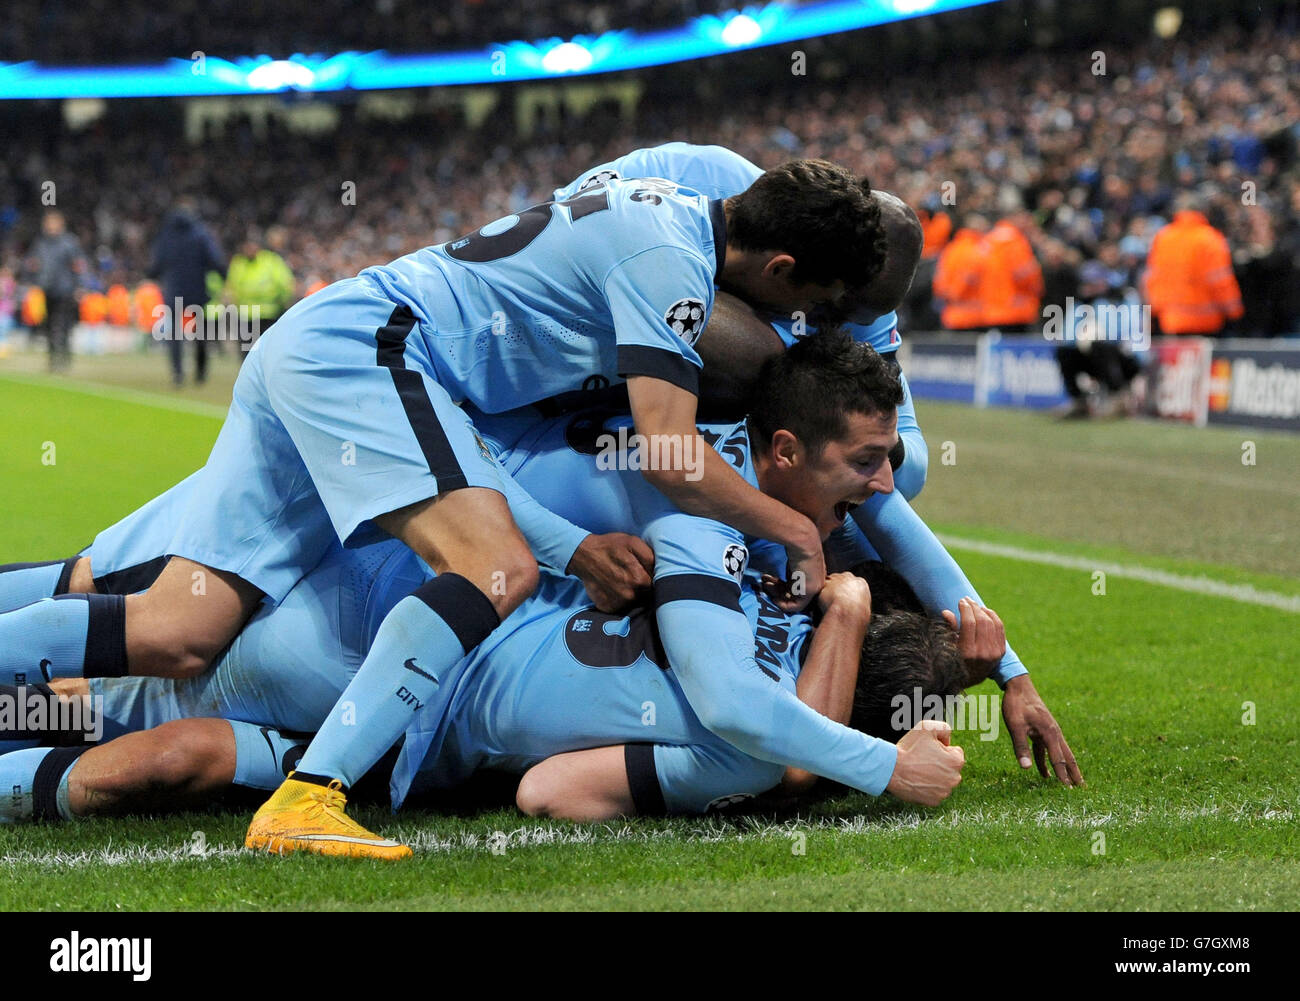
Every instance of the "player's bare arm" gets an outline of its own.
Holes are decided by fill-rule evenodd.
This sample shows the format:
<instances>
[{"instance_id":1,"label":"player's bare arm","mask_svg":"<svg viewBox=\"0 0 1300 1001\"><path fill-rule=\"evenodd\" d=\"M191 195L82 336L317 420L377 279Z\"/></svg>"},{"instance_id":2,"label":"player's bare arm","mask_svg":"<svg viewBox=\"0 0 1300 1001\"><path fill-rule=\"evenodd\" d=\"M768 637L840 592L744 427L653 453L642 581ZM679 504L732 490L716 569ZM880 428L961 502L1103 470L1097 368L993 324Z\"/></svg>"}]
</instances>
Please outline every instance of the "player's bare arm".
<instances>
[{"instance_id":1,"label":"player's bare arm","mask_svg":"<svg viewBox=\"0 0 1300 1001\"><path fill-rule=\"evenodd\" d=\"M851 715L860 661L859 654L871 620L871 592L867 581L851 573L831 574L818 597L822 618L813 637L808 655L797 682L796 692L801 701L836 722L847 725ZM782 791L793 794L805 792L815 784L817 776L802 769L788 767L781 783Z\"/></svg>"},{"instance_id":2,"label":"player's bare arm","mask_svg":"<svg viewBox=\"0 0 1300 1001\"><path fill-rule=\"evenodd\" d=\"M810 519L750 486L718 453L703 442L696 427L696 398L686 391L661 380L638 376L628 380L629 398L637 432L643 435L679 435L683 442L692 441L692 454L704 456L698 479L686 469L644 470L648 479L685 512L729 524L746 534L779 542L786 548L790 562L790 577L802 572L802 585L782 605L789 610L801 608L824 584L825 568L819 531Z\"/></svg>"}]
</instances>

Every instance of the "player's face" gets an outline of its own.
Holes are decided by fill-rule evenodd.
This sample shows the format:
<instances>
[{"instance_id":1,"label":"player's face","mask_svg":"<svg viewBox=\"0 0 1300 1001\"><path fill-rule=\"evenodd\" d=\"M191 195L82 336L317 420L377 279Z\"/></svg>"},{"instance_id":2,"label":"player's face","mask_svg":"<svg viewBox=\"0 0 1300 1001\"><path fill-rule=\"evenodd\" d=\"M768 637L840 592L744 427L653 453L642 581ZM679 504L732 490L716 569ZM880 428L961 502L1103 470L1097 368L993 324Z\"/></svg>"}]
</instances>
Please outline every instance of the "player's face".
<instances>
[{"instance_id":1,"label":"player's face","mask_svg":"<svg viewBox=\"0 0 1300 1001\"><path fill-rule=\"evenodd\" d=\"M753 305L780 315L788 315L797 311L809 314L823 307L834 306L845 294L845 283L839 280L827 285L792 280L796 260L788 254L778 254L765 261L757 272L751 272L747 279L748 286L738 292Z\"/></svg>"},{"instance_id":2,"label":"player's face","mask_svg":"<svg viewBox=\"0 0 1300 1001\"><path fill-rule=\"evenodd\" d=\"M850 508L865 501L875 493L890 493L893 489L893 476L888 454L898 441L896 410L886 415L849 414L846 419L847 433L841 438L828 442L818 455L807 454L805 475L796 478L786 502L813 520L824 538L843 523Z\"/></svg>"},{"instance_id":3,"label":"player's face","mask_svg":"<svg viewBox=\"0 0 1300 1001\"><path fill-rule=\"evenodd\" d=\"M821 285L810 283L792 283L785 274L769 277L761 293L766 301L762 304L775 313L786 315L796 312L811 313L825 307L834 307L843 296L845 289L844 282L838 281L831 285Z\"/></svg>"}]
</instances>

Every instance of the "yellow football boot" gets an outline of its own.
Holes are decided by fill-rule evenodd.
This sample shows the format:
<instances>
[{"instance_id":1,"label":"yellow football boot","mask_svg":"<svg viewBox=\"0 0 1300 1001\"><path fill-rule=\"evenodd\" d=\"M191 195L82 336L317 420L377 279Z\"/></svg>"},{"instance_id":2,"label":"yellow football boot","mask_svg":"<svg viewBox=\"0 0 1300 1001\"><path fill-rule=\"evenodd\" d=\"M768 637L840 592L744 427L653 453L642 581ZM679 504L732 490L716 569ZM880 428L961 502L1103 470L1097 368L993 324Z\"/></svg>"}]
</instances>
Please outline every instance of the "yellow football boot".
<instances>
[{"instance_id":1,"label":"yellow football boot","mask_svg":"<svg viewBox=\"0 0 1300 1001\"><path fill-rule=\"evenodd\" d=\"M326 786L294 780L292 771L288 778L256 813L249 827L245 843L247 848L281 854L302 851L324 855L397 860L412 857L411 849L397 842L379 837L349 818L345 812L346 801L341 782L335 780Z\"/></svg>"}]
</instances>

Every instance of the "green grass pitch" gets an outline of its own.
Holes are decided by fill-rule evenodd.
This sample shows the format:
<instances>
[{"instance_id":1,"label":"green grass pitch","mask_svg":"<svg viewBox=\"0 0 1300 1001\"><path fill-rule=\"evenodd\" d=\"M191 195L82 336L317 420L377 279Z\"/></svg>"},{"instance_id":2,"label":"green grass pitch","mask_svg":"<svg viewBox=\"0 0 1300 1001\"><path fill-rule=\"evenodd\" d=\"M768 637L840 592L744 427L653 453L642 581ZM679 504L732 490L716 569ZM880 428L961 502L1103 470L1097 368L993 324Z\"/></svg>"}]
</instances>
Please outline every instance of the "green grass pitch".
<instances>
[{"instance_id":1,"label":"green grass pitch","mask_svg":"<svg viewBox=\"0 0 1300 1001\"><path fill-rule=\"evenodd\" d=\"M1282 608L1111 574L1100 596L1087 569L954 548L954 553L1007 628L1077 756L1089 786L1073 791L1018 769L1001 725L994 743L971 731L957 734L969 757L962 784L942 808L928 810L854 794L791 813L579 825L529 820L511 811L362 813L362 821L412 842L417 856L407 865L254 856L241 848L246 814L211 812L0 829L0 908L5 909L790 909L1297 909L1300 905L1299 641L1300 500L1294 481L1300 441L1280 435L1123 423L1064 425L1028 413L972 410L920 402L921 420L931 447L931 476L917 509L945 535L1111 565L1162 570L1186 579L1249 586ZM70 556L100 529L199 466L219 426L218 411L139 394L140 387L104 368L96 382L69 387L40 377L0 375L0 562ZM1246 438L1256 442L1257 465L1240 463Z\"/></svg>"}]
</instances>

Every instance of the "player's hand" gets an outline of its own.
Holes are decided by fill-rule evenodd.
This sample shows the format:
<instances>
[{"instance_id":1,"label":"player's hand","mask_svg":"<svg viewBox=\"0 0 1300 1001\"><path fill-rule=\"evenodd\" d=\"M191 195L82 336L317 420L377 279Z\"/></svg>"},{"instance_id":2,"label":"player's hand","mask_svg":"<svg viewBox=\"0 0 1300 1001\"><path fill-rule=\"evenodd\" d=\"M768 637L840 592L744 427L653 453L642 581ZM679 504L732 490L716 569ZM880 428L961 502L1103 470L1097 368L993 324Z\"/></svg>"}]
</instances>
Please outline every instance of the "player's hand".
<instances>
[{"instance_id":1,"label":"player's hand","mask_svg":"<svg viewBox=\"0 0 1300 1001\"><path fill-rule=\"evenodd\" d=\"M825 585L817 595L819 605L823 613L827 613L833 608L839 613L852 616L854 620L866 625L870 622L872 611L872 598L868 581L848 571L829 575Z\"/></svg>"},{"instance_id":2,"label":"player's hand","mask_svg":"<svg viewBox=\"0 0 1300 1001\"><path fill-rule=\"evenodd\" d=\"M898 756L893 775L885 790L901 800L927 806L935 806L942 802L961 781L961 770L965 762L964 751L958 746L950 746L951 728L944 720L923 720L902 737L897 744Z\"/></svg>"},{"instance_id":3,"label":"player's hand","mask_svg":"<svg viewBox=\"0 0 1300 1001\"><path fill-rule=\"evenodd\" d=\"M1045 778L1050 777L1046 762L1050 761L1057 778L1066 786L1083 786L1084 781L1073 754L1063 736L1060 728L1036 690L1028 675L1020 675L1010 680L1004 690L1002 709L1005 723L1012 740L1014 752L1022 768L1030 768L1030 742L1039 773Z\"/></svg>"},{"instance_id":4,"label":"player's hand","mask_svg":"<svg viewBox=\"0 0 1300 1001\"><path fill-rule=\"evenodd\" d=\"M579 545L570 561L567 572L581 579L590 598L600 611L608 613L618 612L648 595L652 584L654 554L650 546L638 537L624 533L588 534Z\"/></svg>"},{"instance_id":5,"label":"player's hand","mask_svg":"<svg viewBox=\"0 0 1300 1001\"><path fill-rule=\"evenodd\" d=\"M809 524L812 534L810 543L805 545L786 544L788 579L765 588L768 595L784 612L791 613L802 611L826 584L826 568L820 537L810 521Z\"/></svg>"},{"instance_id":6,"label":"player's hand","mask_svg":"<svg viewBox=\"0 0 1300 1001\"><path fill-rule=\"evenodd\" d=\"M959 600L960 625L958 629L958 618L952 611L944 609L942 613L949 626L958 632L958 648L967 669L967 688L985 680L999 665L1006 650L1005 630L1002 621L991 609L978 605L972 598L966 597Z\"/></svg>"}]
</instances>

